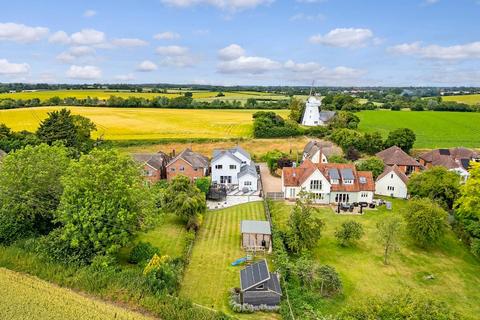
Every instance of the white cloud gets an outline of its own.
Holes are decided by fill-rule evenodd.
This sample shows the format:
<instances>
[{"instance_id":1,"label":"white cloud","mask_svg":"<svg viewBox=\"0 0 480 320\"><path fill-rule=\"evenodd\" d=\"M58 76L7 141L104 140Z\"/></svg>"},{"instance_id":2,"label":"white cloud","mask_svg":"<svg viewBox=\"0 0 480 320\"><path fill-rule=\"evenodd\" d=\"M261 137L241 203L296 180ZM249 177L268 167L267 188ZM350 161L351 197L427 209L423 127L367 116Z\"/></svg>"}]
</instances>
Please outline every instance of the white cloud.
<instances>
[{"instance_id":1,"label":"white cloud","mask_svg":"<svg viewBox=\"0 0 480 320\"><path fill-rule=\"evenodd\" d=\"M281 68L281 64L275 61L268 58L263 57L251 56L242 56L233 60L223 61L218 64L218 71L221 73L235 73L256 74L260 74Z\"/></svg>"},{"instance_id":2,"label":"white cloud","mask_svg":"<svg viewBox=\"0 0 480 320\"><path fill-rule=\"evenodd\" d=\"M154 35L154 39L159 40L170 40L179 39L180 37L181 36L177 33L169 31L165 31L167 32L162 32Z\"/></svg>"},{"instance_id":3,"label":"white cloud","mask_svg":"<svg viewBox=\"0 0 480 320\"><path fill-rule=\"evenodd\" d=\"M320 44L328 46L337 47L349 48L360 47L364 46L371 40L373 36L373 32L369 29L355 28L338 28L332 30L324 35L315 35L310 38L310 42L316 44Z\"/></svg>"},{"instance_id":4,"label":"white cloud","mask_svg":"<svg viewBox=\"0 0 480 320\"><path fill-rule=\"evenodd\" d=\"M228 46L220 50L219 49L218 55L221 60L233 60L245 55L245 50L240 46L236 44L232 44Z\"/></svg>"},{"instance_id":5,"label":"white cloud","mask_svg":"<svg viewBox=\"0 0 480 320\"><path fill-rule=\"evenodd\" d=\"M137 67L137 71L146 72L150 72L158 69L157 65L151 61L147 60L142 61Z\"/></svg>"},{"instance_id":6,"label":"white cloud","mask_svg":"<svg viewBox=\"0 0 480 320\"><path fill-rule=\"evenodd\" d=\"M100 79L102 75L102 73L101 69L95 66L84 66L72 65L67 71L66 73L67 77L72 78L70 79L87 80L93 80Z\"/></svg>"},{"instance_id":7,"label":"white cloud","mask_svg":"<svg viewBox=\"0 0 480 320\"><path fill-rule=\"evenodd\" d=\"M116 79L114 80L123 81L127 81L125 82L135 80L135 76L132 74L125 74L123 75L118 75L114 77Z\"/></svg>"},{"instance_id":8,"label":"white cloud","mask_svg":"<svg viewBox=\"0 0 480 320\"><path fill-rule=\"evenodd\" d=\"M162 56L161 64L165 66L184 67L189 67L194 65L198 62L198 58L197 58L190 53L189 48L180 46L173 45L171 46L160 46L156 48L156 53Z\"/></svg>"},{"instance_id":9,"label":"white cloud","mask_svg":"<svg viewBox=\"0 0 480 320\"><path fill-rule=\"evenodd\" d=\"M180 7L188 7L196 5L210 5L224 10L237 11L247 9L254 8L258 6L272 3L275 0L161 0L164 4Z\"/></svg>"},{"instance_id":10,"label":"white cloud","mask_svg":"<svg viewBox=\"0 0 480 320\"><path fill-rule=\"evenodd\" d=\"M420 42L414 42L412 43L405 43L394 46L387 49L389 52L399 54L416 56L427 59L446 60L480 59L480 42L474 42L461 45L446 46L434 45L424 45Z\"/></svg>"},{"instance_id":11,"label":"white cloud","mask_svg":"<svg viewBox=\"0 0 480 320\"><path fill-rule=\"evenodd\" d=\"M347 67L341 66L333 68L328 68L314 62L301 63L297 63L289 59L284 65L285 70L287 71L288 77L290 79L298 81L307 81L316 80L336 83L336 84L348 82L358 78L364 74L364 71Z\"/></svg>"},{"instance_id":12,"label":"white cloud","mask_svg":"<svg viewBox=\"0 0 480 320\"><path fill-rule=\"evenodd\" d=\"M89 9L91 10L86 10L83 15L84 17L89 18L93 17L97 15L97 12L94 10L93 10Z\"/></svg>"},{"instance_id":13,"label":"white cloud","mask_svg":"<svg viewBox=\"0 0 480 320\"><path fill-rule=\"evenodd\" d=\"M106 39L106 37L104 33L100 31L93 29L84 29L79 32L73 33L70 38L71 38L72 43L76 44L77 45L95 45L104 43Z\"/></svg>"},{"instance_id":14,"label":"white cloud","mask_svg":"<svg viewBox=\"0 0 480 320\"><path fill-rule=\"evenodd\" d=\"M49 41L50 43L67 44L71 42L71 40L69 36L66 32L62 31L57 31L49 37Z\"/></svg>"},{"instance_id":15,"label":"white cloud","mask_svg":"<svg viewBox=\"0 0 480 320\"><path fill-rule=\"evenodd\" d=\"M312 14L298 13L293 15L292 15L289 20L292 21L321 21L325 20L325 16L322 14Z\"/></svg>"},{"instance_id":16,"label":"white cloud","mask_svg":"<svg viewBox=\"0 0 480 320\"><path fill-rule=\"evenodd\" d=\"M96 52L94 48L86 46L73 46L75 47L71 47L68 51L65 51L57 55L56 59L64 63L70 63L68 64L75 62L79 58L94 55Z\"/></svg>"},{"instance_id":17,"label":"white cloud","mask_svg":"<svg viewBox=\"0 0 480 320\"><path fill-rule=\"evenodd\" d=\"M25 63L10 63L8 60L4 59L0 59L0 75L16 75L25 74L29 72L30 68L29 64Z\"/></svg>"},{"instance_id":18,"label":"white cloud","mask_svg":"<svg viewBox=\"0 0 480 320\"><path fill-rule=\"evenodd\" d=\"M134 38L118 38L112 40L112 44L115 46L122 47L135 47L144 46L148 45L148 42L145 41L140 39Z\"/></svg>"},{"instance_id":19,"label":"white cloud","mask_svg":"<svg viewBox=\"0 0 480 320\"><path fill-rule=\"evenodd\" d=\"M7 41L13 41L23 43L27 43L37 41L43 38L49 33L49 29L44 27L33 27L27 26L23 24L11 23L0 23L0 41L4 40Z\"/></svg>"}]
</instances>

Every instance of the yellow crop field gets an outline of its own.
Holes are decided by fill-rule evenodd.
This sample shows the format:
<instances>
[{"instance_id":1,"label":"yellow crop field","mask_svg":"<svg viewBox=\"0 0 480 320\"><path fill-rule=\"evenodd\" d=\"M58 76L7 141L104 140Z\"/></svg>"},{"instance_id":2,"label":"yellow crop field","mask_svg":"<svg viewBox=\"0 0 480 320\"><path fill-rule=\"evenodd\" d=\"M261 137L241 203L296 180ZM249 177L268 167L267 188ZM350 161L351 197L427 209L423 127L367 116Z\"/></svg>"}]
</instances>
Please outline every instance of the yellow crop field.
<instances>
[{"instance_id":1,"label":"yellow crop field","mask_svg":"<svg viewBox=\"0 0 480 320\"><path fill-rule=\"evenodd\" d=\"M447 101L453 101L461 103L472 104L470 105L480 104L480 94L472 94L470 95L462 95L450 96L446 96L442 97L442 100Z\"/></svg>"},{"instance_id":2,"label":"yellow crop field","mask_svg":"<svg viewBox=\"0 0 480 320\"><path fill-rule=\"evenodd\" d=\"M79 114L89 118L97 125L98 129L94 136L112 140L183 138L207 138L226 139L252 136L252 114L259 110L208 110L174 109L128 108L84 107L69 107L73 114ZM62 108L60 107L40 107L38 108L28 108L4 110L0 110L0 123L4 123L15 131L25 130L34 131L38 128L40 121L46 118L48 112ZM288 110L276 110L282 116L287 118Z\"/></svg>"},{"instance_id":3,"label":"yellow crop field","mask_svg":"<svg viewBox=\"0 0 480 320\"><path fill-rule=\"evenodd\" d=\"M42 320L46 319L53 320L93 320L116 319L130 320L137 319L153 319L142 314L127 310L114 305L110 304L81 295L68 289L58 287L40 279L11 271L6 269L0 268L0 319L19 320L23 319L36 320Z\"/></svg>"}]
</instances>

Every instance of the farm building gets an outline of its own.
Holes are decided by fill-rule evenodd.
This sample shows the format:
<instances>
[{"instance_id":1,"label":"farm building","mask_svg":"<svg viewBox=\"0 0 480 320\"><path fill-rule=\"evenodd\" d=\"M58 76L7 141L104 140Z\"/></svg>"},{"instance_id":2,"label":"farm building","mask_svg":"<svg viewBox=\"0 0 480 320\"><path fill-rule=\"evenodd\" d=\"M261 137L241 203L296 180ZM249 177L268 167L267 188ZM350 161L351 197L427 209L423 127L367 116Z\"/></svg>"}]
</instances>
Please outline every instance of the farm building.
<instances>
[{"instance_id":1,"label":"farm building","mask_svg":"<svg viewBox=\"0 0 480 320\"><path fill-rule=\"evenodd\" d=\"M167 178L169 181L178 175L183 175L189 177L193 181L198 178L206 176L208 172L209 164L208 158L187 148L180 153L176 156L167 164L166 169Z\"/></svg>"},{"instance_id":2,"label":"farm building","mask_svg":"<svg viewBox=\"0 0 480 320\"><path fill-rule=\"evenodd\" d=\"M269 272L266 260L265 259L248 266L240 271L241 292L240 295L240 303L245 304L249 304L254 306L258 306L264 304L270 306L279 306L282 294L278 274Z\"/></svg>"},{"instance_id":3,"label":"farm building","mask_svg":"<svg viewBox=\"0 0 480 320\"><path fill-rule=\"evenodd\" d=\"M271 229L269 221L245 220L241 220L242 247L246 250L255 251L262 250L266 250L270 253L272 249L271 240Z\"/></svg>"}]
</instances>

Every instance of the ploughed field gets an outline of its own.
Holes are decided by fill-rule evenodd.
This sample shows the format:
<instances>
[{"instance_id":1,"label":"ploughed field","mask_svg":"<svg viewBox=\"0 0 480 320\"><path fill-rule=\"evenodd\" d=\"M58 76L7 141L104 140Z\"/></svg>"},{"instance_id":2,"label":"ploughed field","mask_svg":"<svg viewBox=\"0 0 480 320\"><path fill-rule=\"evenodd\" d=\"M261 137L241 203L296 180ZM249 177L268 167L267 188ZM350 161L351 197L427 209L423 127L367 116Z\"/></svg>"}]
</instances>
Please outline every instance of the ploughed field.
<instances>
[{"instance_id":1,"label":"ploughed field","mask_svg":"<svg viewBox=\"0 0 480 320\"><path fill-rule=\"evenodd\" d=\"M361 131L379 131L386 137L391 130L404 127L412 129L416 135L416 142L413 148L430 149L444 147L452 147L461 146L475 148L480 148L480 113L462 112L445 112L423 111L364 111L357 114L360 119L360 123L359 127Z\"/></svg>"},{"instance_id":2,"label":"ploughed field","mask_svg":"<svg viewBox=\"0 0 480 320\"><path fill-rule=\"evenodd\" d=\"M54 320L92 320L115 319L130 320L139 319L154 319L143 315L123 308L81 295L71 290L59 287L34 277L22 274L2 268L0 268L0 319L18 320L22 319L39 320L47 319Z\"/></svg>"},{"instance_id":3,"label":"ploughed field","mask_svg":"<svg viewBox=\"0 0 480 320\"><path fill-rule=\"evenodd\" d=\"M93 136L111 140L146 140L171 138L196 139L200 138L221 139L248 137L252 137L252 114L259 110L214 110L180 109L126 108L87 107L69 107L73 114L79 114L89 118L97 125L97 131ZM39 107L37 108L28 108L4 110L0 110L0 123L4 123L15 131L26 130L35 131L41 121L47 117L47 113L54 110L58 110L62 107ZM277 112L286 117L289 110L282 110Z\"/></svg>"}]
</instances>

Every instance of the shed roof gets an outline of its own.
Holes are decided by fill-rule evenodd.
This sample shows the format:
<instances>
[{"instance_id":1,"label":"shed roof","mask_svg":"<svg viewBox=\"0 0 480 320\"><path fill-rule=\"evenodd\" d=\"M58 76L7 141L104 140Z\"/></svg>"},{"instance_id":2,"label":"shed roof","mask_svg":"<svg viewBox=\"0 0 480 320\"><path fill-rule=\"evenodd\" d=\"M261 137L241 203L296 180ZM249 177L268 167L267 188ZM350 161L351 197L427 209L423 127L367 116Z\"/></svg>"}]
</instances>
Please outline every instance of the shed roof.
<instances>
[{"instance_id":1,"label":"shed roof","mask_svg":"<svg viewBox=\"0 0 480 320\"><path fill-rule=\"evenodd\" d=\"M241 233L265 234L271 235L271 229L270 224L268 221L248 220L242 220L241 223Z\"/></svg>"},{"instance_id":2,"label":"shed roof","mask_svg":"<svg viewBox=\"0 0 480 320\"><path fill-rule=\"evenodd\" d=\"M248 266L240 271L241 290L244 291L261 284L269 280L270 278L270 274L268 268L267 263L265 259L252 264Z\"/></svg>"}]
</instances>

